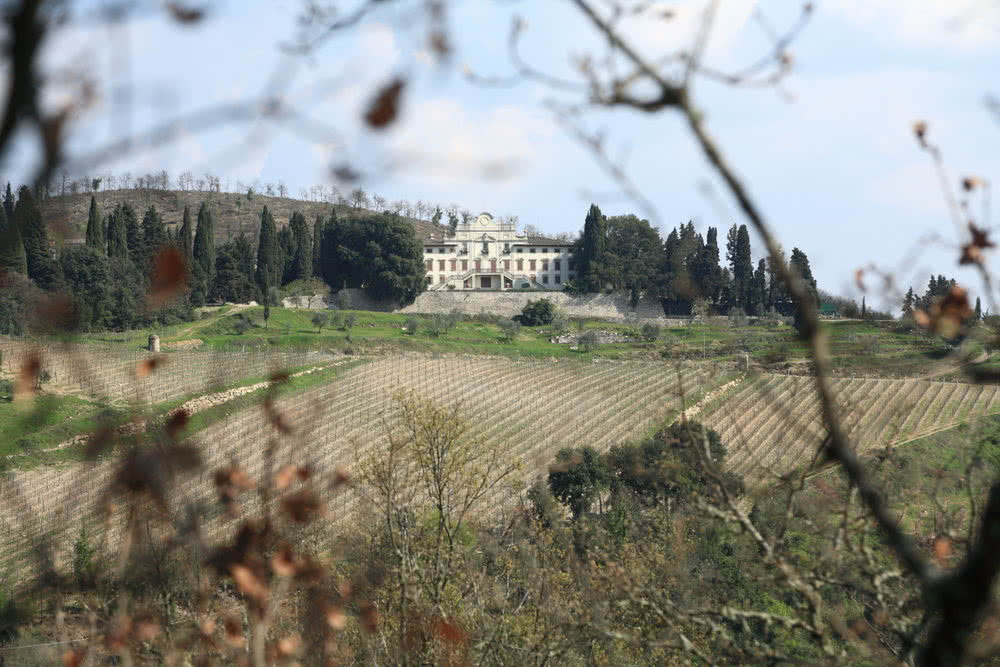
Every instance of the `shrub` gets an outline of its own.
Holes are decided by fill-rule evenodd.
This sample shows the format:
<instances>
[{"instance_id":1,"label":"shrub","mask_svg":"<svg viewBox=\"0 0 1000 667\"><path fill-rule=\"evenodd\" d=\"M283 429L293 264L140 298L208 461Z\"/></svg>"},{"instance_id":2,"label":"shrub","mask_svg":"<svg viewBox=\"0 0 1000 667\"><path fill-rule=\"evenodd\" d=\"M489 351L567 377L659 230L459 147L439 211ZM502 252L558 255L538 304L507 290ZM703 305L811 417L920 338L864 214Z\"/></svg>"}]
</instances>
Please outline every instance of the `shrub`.
<instances>
[{"instance_id":1,"label":"shrub","mask_svg":"<svg viewBox=\"0 0 1000 667\"><path fill-rule=\"evenodd\" d=\"M566 506L572 512L574 519L589 511L601 491L610 485L610 475L605 462L594 448L585 446L579 449L564 448L558 452L548 477L548 484L553 496Z\"/></svg>"},{"instance_id":2,"label":"shrub","mask_svg":"<svg viewBox=\"0 0 1000 667\"><path fill-rule=\"evenodd\" d=\"M354 325L356 320L356 314L352 312L346 312L348 313L343 313L340 324L340 328L345 331L349 331Z\"/></svg>"},{"instance_id":3,"label":"shrub","mask_svg":"<svg viewBox=\"0 0 1000 667\"><path fill-rule=\"evenodd\" d=\"M503 320L498 323L504 342L512 342L518 334L521 326L519 322L512 320Z\"/></svg>"},{"instance_id":4,"label":"shrub","mask_svg":"<svg viewBox=\"0 0 1000 667\"><path fill-rule=\"evenodd\" d=\"M405 333L412 335L416 334L420 327L421 323L419 318L411 315L406 318L404 325Z\"/></svg>"},{"instance_id":5,"label":"shrub","mask_svg":"<svg viewBox=\"0 0 1000 667\"><path fill-rule=\"evenodd\" d=\"M346 310L352 307L352 301L349 293L344 290L340 290L335 294L334 301L335 307L340 310Z\"/></svg>"},{"instance_id":6,"label":"shrub","mask_svg":"<svg viewBox=\"0 0 1000 667\"><path fill-rule=\"evenodd\" d=\"M591 330L581 334L578 340L578 346L581 351L590 352L597 346L597 335L595 331Z\"/></svg>"},{"instance_id":7,"label":"shrub","mask_svg":"<svg viewBox=\"0 0 1000 667\"><path fill-rule=\"evenodd\" d=\"M552 332L557 335L561 335L565 333L569 330L569 322L564 316L556 316L553 320L551 326Z\"/></svg>"},{"instance_id":8,"label":"shrub","mask_svg":"<svg viewBox=\"0 0 1000 667\"><path fill-rule=\"evenodd\" d=\"M98 565L95 557L96 551L90 541L90 537L85 525L81 525L80 531L74 544L73 549L72 567L74 579L79 587L85 589L93 586L96 582Z\"/></svg>"},{"instance_id":9,"label":"shrub","mask_svg":"<svg viewBox=\"0 0 1000 667\"><path fill-rule=\"evenodd\" d=\"M641 338L647 342L655 342L659 338L661 331L660 326L654 323L648 322L641 326Z\"/></svg>"},{"instance_id":10,"label":"shrub","mask_svg":"<svg viewBox=\"0 0 1000 667\"><path fill-rule=\"evenodd\" d=\"M322 330L323 327L328 325L329 321L329 314L324 311L320 311L315 314L312 318L312 324L317 327L318 333Z\"/></svg>"},{"instance_id":11,"label":"shrub","mask_svg":"<svg viewBox=\"0 0 1000 667\"><path fill-rule=\"evenodd\" d=\"M525 305L519 318L522 325L529 326L538 326L550 324L553 320L555 316L555 306L550 300L544 298L536 300L530 301Z\"/></svg>"}]
</instances>

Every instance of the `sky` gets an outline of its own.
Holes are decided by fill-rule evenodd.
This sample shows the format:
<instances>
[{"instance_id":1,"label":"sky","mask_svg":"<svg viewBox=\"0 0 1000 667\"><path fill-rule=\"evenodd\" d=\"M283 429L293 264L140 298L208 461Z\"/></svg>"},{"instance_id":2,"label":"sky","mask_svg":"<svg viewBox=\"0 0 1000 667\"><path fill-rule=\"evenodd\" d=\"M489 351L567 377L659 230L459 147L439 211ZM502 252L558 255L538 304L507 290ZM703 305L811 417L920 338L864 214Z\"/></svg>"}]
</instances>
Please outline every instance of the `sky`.
<instances>
[{"instance_id":1,"label":"sky","mask_svg":"<svg viewBox=\"0 0 1000 667\"><path fill-rule=\"evenodd\" d=\"M306 56L289 56L281 47L295 37L303 3L292 0L224 0L212 3L206 19L192 28L173 21L157 5L114 26L91 18L104 0L73 3L73 18L45 44L45 107L53 109L71 99L83 75L94 81L96 98L73 118L68 153L77 158L121 137L219 104L236 103L278 89L299 115L293 120L184 126L176 139L154 150L133 150L91 170L96 173L211 172L225 183L285 183L293 196L316 183L332 184L331 167L348 164L362 175L361 186L388 199L421 200L517 217L549 234L579 231L591 201L608 214L637 213L666 232L692 219L699 230L745 222L674 111L647 114L623 109L587 109L578 120L588 133L601 134L608 153L649 204L632 199L553 113L552 104L582 103L586 96L533 81L516 81L506 45L512 20L523 19L523 59L552 75L578 81L576 62L605 57L604 44L568 0L456 0L448 4L445 24L453 53L443 64L428 49L429 23L413 0L389 4L368 15L358 26L329 39ZM692 96L732 165L736 168L785 247L805 250L822 289L859 298L854 271L871 263L894 274L899 283L922 291L931 272L952 275L976 289L975 273L955 266L961 237L952 224L934 164L913 140L913 122L926 120L931 140L941 147L952 186L964 175L991 181L1000 166L1000 120L987 109L983 99L1000 93L995 75L1000 33L1000 9L994 1L834 0L816 3L810 21L790 48L794 67L779 87L743 88L696 76ZM704 51L707 66L731 72L757 60L771 45L763 24L779 32L795 22L802 4L788 0L722 0ZM690 48L706 3L692 2L652 2L649 10L620 24L621 32L650 60ZM407 79L400 119L385 131L367 128L361 117L378 87L397 75ZM38 158L37 146L24 134L1 171L14 183L27 178ZM502 86L470 81L465 72L498 79Z\"/></svg>"}]
</instances>

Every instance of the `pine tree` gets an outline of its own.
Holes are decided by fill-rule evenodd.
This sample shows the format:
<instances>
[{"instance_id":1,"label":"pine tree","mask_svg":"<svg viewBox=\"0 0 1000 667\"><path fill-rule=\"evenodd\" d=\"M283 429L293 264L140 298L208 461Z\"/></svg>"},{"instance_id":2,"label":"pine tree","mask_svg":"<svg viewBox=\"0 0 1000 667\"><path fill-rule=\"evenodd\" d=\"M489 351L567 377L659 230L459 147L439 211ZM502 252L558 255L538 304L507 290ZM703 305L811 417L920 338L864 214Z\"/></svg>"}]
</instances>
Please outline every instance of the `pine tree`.
<instances>
[{"instance_id":1,"label":"pine tree","mask_svg":"<svg viewBox=\"0 0 1000 667\"><path fill-rule=\"evenodd\" d=\"M3 213L0 219L0 270L17 272L27 276L27 267L25 251L19 228L14 224L13 217L8 218L5 205L0 209Z\"/></svg>"},{"instance_id":2,"label":"pine tree","mask_svg":"<svg viewBox=\"0 0 1000 667\"><path fill-rule=\"evenodd\" d=\"M313 247L305 217L300 213L294 212L289 224L294 238L295 251L291 264L291 280L297 280L309 279L312 275L313 257Z\"/></svg>"},{"instance_id":3,"label":"pine tree","mask_svg":"<svg viewBox=\"0 0 1000 667\"><path fill-rule=\"evenodd\" d=\"M28 277L45 290L55 288L58 282L58 266L52 257L46 227L30 189L23 185L19 190L17 203L14 212L14 226L19 229L23 240Z\"/></svg>"},{"instance_id":4,"label":"pine tree","mask_svg":"<svg viewBox=\"0 0 1000 667\"><path fill-rule=\"evenodd\" d=\"M198 275L204 281L206 295L215 275L215 260L216 254L214 240L214 223L210 210L203 202L199 209L192 251L192 261L194 266L198 267Z\"/></svg>"},{"instance_id":5,"label":"pine tree","mask_svg":"<svg viewBox=\"0 0 1000 667\"><path fill-rule=\"evenodd\" d=\"M117 258L128 259L127 231L125 226L124 217L121 204L119 205L109 217L108 223L107 244L107 255L109 259Z\"/></svg>"},{"instance_id":6,"label":"pine tree","mask_svg":"<svg viewBox=\"0 0 1000 667\"><path fill-rule=\"evenodd\" d=\"M193 252L191 228L190 211L189 206L185 205L183 212L182 223L179 229L177 246L185 260L186 266L191 267L193 259Z\"/></svg>"},{"instance_id":7,"label":"pine tree","mask_svg":"<svg viewBox=\"0 0 1000 667\"><path fill-rule=\"evenodd\" d=\"M270 286L277 283L282 268L280 262L280 252L275 224L272 216L266 206L262 209L258 243L255 282L263 297L265 297Z\"/></svg>"},{"instance_id":8,"label":"pine tree","mask_svg":"<svg viewBox=\"0 0 1000 667\"><path fill-rule=\"evenodd\" d=\"M95 197L92 196L89 209L87 226L86 231L86 246L97 249L102 249L104 245L102 222L99 214Z\"/></svg>"},{"instance_id":9,"label":"pine tree","mask_svg":"<svg viewBox=\"0 0 1000 667\"><path fill-rule=\"evenodd\" d=\"M914 293L912 285L908 290L904 297L902 308L903 315L907 317L912 315L914 307L917 305L917 298Z\"/></svg>"},{"instance_id":10,"label":"pine tree","mask_svg":"<svg viewBox=\"0 0 1000 667\"><path fill-rule=\"evenodd\" d=\"M321 255L322 235L324 223L321 215L318 213L313 226L312 251L312 275L319 277L322 275L322 259Z\"/></svg>"}]
</instances>

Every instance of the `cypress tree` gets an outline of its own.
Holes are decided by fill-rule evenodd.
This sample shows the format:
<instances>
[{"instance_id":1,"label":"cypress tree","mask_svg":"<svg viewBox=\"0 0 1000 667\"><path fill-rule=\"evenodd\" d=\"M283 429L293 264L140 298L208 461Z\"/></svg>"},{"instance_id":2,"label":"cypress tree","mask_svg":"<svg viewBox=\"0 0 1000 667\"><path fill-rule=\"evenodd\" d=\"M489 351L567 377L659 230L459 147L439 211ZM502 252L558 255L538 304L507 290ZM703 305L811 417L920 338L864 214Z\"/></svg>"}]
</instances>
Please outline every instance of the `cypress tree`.
<instances>
[{"instance_id":1,"label":"cypress tree","mask_svg":"<svg viewBox=\"0 0 1000 667\"><path fill-rule=\"evenodd\" d=\"M293 236L295 251L291 261L291 280L309 279L312 275L313 257L313 247L305 217L300 213L294 212L289 224Z\"/></svg>"},{"instance_id":2,"label":"cypress tree","mask_svg":"<svg viewBox=\"0 0 1000 667\"><path fill-rule=\"evenodd\" d=\"M107 242L107 256L110 258L115 258L128 259L128 252L127 233L123 211L123 207L120 204L109 217L108 221Z\"/></svg>"},{"instance_id":3,"label":"cypress tree","mask_svg":"<svg viewBox=\"0 0 1000 667\"><path fill-rule=\"evenodd\" d=\"M106 256L107 254L109 219L110 221L110 215L105 215L102 220L101 225L101 247L97 249L101 254Z\"/></svg>"},{"instance_id":4,"label":"cypress tree","mask_svg":"<svg viewBox=\"0 0 1000 667\"><path fill-rule=\"evenodd\" d=\"M199 268L200 275L206 284L206 294L215 276L215 264L214 225L211 213L203 202L199 209L192 251L193 264Z\"/></svg>"},{"instance_id":5,"label":"cypress tree","mask_svg":"<svg viewBox=\"0 0 1000 667\"><path fill-rule=\"evenodd\" d=\"M6 185L6 188L3 200L3 207L5 211L5 216L8 221L13 220L13 216L15 205L15 200L9 180Z\"/></svg>"},{"instance_id":6,"label":"cypress tree","mask_svg":"<svg viewBox=\"0 0 1000 667\"><path fill-rule=\"evenodd\" d=\"M97 249L103 248L104 242L103 237L102 222L97 209L96 198L92 196L89 209L85 243L89 247Z\"/></svg>"},{"instance_id":7,"label":"cypress tree","mask_svg":"<svg viewBox=\"0 0 1000 667\"><path fill-rule=\"evenodd\" d=\"M50 289L56 286L58 268L51 254L46 228L29 187L21 186L18 195L18 200L14 212L14 226L20 230L26 257L27 275L44 289Z\"/></svg>"},{"instance_id":8,"label":"cypress tree","mask_svg":"<svg viewBox=\"0 0 1000 667\"><path fill-rule=\"evenodd\" d=\"M290 227L287 225L279 230L278 235L278 243L280 251L281 280L278 286L286 284L292 280L292 266L296 250L295 239Z\"/></svg>"},{"instance_id":9,"label":"cypress tree","mask_svg":"<svg viewBox=\"0 0 1000 667\"><path fill-rule=\"evenodd\" d=\"M911 286L904 297L902 311L904 316L911 316L914 308L918 303L918 299L914 293L912 286Z\"/></svg>"},{"instance_id":10,"label":"cypress tree","mask_svg":"<svg viewBox=\"0 0 1000 667\"><path fill-rule=\"evenodd\" d=\"M322 275L322 259L321 255L322 235L324 223L321 215L318 213L313 227L312 252L312 275L318 277Z\"/></svg>"},{"instance_id":11,"label":"cypress tree","mask_svg":"<svg viewBox=\"0 0 1000 667\"><path fill-rule=\"evenodd\" d=\"M980 297L977 296L974 309L973 322L977 322L981 321L982 317L981 304Z\"/></svg>"},{"instance_id":12,"label":"cypress tree","mask_svg":"<svg viewBox=\"0 0 1000 667\"><path fill-rule=\"evenodd\" d=\"M12 271L27 275L27 268L25 250L19 230L12 217L8 218L6 211L6 206L3 206L0 230L0 269L7 271Z\"/></svg>"},{"instance_id":13,"label":"cypress tree","mask_svg":"<svg viewBox=\"0 0 1000 667\"><path fill-rule=\"evenodd\" d=\"M167 235L162 219L153 205L145 213L142 223L142 234L143 258L144 266L147 270L151 268L155 258L161 247L167 243Z\"/></svg>"},{"instance_id":14,"label":"cypress tree","mask_svg":"<svg viewBox=\"0 0 1000 667\"><path fill-rule=\"evenodd\" d=\"M578 274L582 283L587 291L599 291L603 285L603 263L606 245L607 221L597 204L592 204L585 219L581 251L579 255L579 267Z\"/></svg>"},{"instance_id":15,"label":"cypress tree","mask_svg":"<svg viewBox=\"0 0 1000 667\"><path fill-rule=\"evenodd\" d=\"M800 280L805 283L806 291L806 298L804 302L800 300L796 304L796 308L794 316L794 323L797 330L801 333L804 326L806 309L815 310L817 299L817 284L811 272L808 258L805 253L797 248L793 248L789 264L789 268L793 274L795 280Z\"/></svg>"},{"instance_id":16,"label":"cypress tree","mask_svg":"<svg viewBox=\"0 0 1000 667\"><path fill-rule=\"evenodd\" d=\"M864 295L863 294L861 309L861 316L862 320L866 320L866 300Z\"/></svg>"},{"instance_id":17,"label":"cypress tree","mask_svg":"<svg viewBox=\"0 0 1000 667\"><path fill-rule=\"evenodd\" d=\"M262 297L266 297L268 288L276 283L281 271L280 258L280 250L274 220L266 206L262 209L258 243L255 281Z\"/></svg>"},{"instance_id":18,"label":"cypress tree","mask_svg":"<svg viewBox=\"0 0 1000 667\"><path fill-rule=\"evenodd\" d=\"M751 294L752 290L753 270L751 250L748 230L746 225L740 225L737 233L732 266L734 289L734 304L748 312L752 307L752 299Z\"/></svg>"},{"instance_id":19,"label":"cypress tree","mask_svg":"<svg viewBox=\"0 0 1000 667\"><path fill-rule=\"evenodd\" d=\"M760 259L756 270L753 275L751 294L751 307L754 314L764 314L766 311L767 288L766 263L764 259Z\"/></svg>"},{"instance_id":20,"label":"cypress tree","mask_svg":"<svg viewBox=\"0 0 1000 667\"><path fill-rule=\"evenodd\" d=\"M128 202L121 204L119 215L121 223L125 231L127 251L129 258L135 261L141 254L142 238L140 224L137 216L134 210Z\"/></svg>"},{"instance_id":21,"label":"cypress tree","mask_svg":"<svg viewBox=\"0 0 1000 667\"><path fill-rule=\"evenodd\" d=\"M190 211L189 206L185 205L183 212L182 224L180 225L178 241L177 245L185 260L186 266L191 267L193 259L193 251L191 233Z\"/></svg>"}]
</instances>

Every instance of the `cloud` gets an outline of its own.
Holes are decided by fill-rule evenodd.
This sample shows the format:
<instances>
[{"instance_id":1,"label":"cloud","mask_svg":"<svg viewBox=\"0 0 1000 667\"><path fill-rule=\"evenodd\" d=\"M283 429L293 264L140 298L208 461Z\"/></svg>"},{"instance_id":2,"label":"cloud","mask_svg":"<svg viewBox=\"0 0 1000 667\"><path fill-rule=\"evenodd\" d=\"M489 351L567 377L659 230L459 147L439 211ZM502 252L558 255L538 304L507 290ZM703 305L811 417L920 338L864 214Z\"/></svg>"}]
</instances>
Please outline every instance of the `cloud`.
<instances>
[{"instance_id":1,"label":"cloud","mask_svg":"<svg viewBox=\"0 0 1000 667\"><path fill-rule=\"evenodd\" d=\"M834 15L861 31L875 34L883 43L921 48L943 48L963 52L996 49L998 25L997 4L992 0L963 0L959 2L901 2L897 0L832 0L822 6L824 11Z\"/></svg>"}]
</instances>

